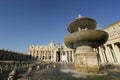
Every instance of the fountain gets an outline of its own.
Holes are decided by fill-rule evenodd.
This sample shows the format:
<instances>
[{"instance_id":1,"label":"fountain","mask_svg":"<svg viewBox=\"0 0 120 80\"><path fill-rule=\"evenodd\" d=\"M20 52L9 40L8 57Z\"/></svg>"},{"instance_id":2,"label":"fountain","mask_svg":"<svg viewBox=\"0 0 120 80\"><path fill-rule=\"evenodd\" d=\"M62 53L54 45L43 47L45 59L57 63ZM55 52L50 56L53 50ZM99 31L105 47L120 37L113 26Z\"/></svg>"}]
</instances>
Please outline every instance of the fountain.
<instances>
[{"instance_id":1,"label":"fountain","mask_svg":"<svg viewBox=\"0 0 120 80\"><path fill-rule=\"evenodd\" d=\"M99 73L100 71L100 67L98 62L97 55L95 51L93 51L93 48L96 48L103 44L107 41L108 37L108 33L107 33L104 31L99 30L95 30L96 26L97 26L97 22L93 19L86 17L84 17L80 16L71 23L70 24L67 29L68 29L68 31L72 34L70 34L64 38L64 43L68 48L75 49L74 59L75 64L75 68L76 72L87 73Z\"/></svg>"}]
</instances>

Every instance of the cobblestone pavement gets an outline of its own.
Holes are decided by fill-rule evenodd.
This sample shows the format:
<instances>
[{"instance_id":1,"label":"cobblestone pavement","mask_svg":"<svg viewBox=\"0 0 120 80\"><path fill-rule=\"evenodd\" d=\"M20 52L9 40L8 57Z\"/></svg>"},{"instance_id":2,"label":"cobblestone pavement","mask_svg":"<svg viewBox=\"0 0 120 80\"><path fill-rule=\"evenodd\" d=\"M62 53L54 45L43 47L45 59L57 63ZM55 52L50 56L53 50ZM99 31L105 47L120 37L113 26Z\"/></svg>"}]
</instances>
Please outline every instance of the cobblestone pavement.
<instances>
[{"instance_id":1,"label":"cobblestone pavement","mask_svg":"<svg viewBox=\"0 0 120 80\"><path fill-rule=\"evenodd\" d=\"M19 79L17 80L120 80L120 71L110 71L109 70L108 75L104 76L97 76L93 75L95 76L90 76L90 75L83 78L84 77L73 77L73 74L71 73L64 73L62 72L58 69L50 69L52 68L48 69L47 68L45 69L41 69L38 71L34 72L31 76L27 77L22 77Z\"/></svg>"},{"instance_id":2,"label":"cobblestone pavement","mask_svg":"<svg viewBox=\"0 0 120 80\"><path fill-rule=\"evenodd\" d=\"M108 75L101 75L103 76L97 75L91 75L93 76L89 75L85 75L77 74L69 72L68 68L69 69L74 70L74 67L72 65L74 64L66 64L68 63L62 64L50 64L52 63L43 65L41 63L40 69L36 70L36 65L34 68L33 66L33 71L29 74L27 74L27 68L22 74L19 69L18 79L16 80L120 80L120 69L107 70L106 73L107 71ZM2 72L6 74L7 73L9 74L9 72L7 72L4 71ZM56 65L56 67L53 66ZM7 80L5 78L4 80ZM2 80L4 79L0 79L1 80ZM0 75L1 77L1 73ZM48 66L50 67L47 67Z\"/></svg>"}]
</instances>

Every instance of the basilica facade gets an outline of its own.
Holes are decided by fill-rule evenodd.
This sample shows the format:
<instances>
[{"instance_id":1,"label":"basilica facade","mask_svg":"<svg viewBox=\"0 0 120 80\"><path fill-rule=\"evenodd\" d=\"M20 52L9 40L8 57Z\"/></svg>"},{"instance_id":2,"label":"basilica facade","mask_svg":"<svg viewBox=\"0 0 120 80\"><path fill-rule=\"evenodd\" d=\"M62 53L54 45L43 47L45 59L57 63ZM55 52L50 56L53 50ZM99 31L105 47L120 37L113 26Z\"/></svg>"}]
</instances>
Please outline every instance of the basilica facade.
<instances>
[{"instance_id":1,"label":"basilica facade","mask_svg":"<svg viewBox=\"0 0 120 80\"><path fill-rule=\"evenodd\" d=\"M93 49L97 52L98 56L99 63L103 65L107 64L116 65L120 65L120 21L117 21L117 22L110 25L103 29L105 31L109 34L109 38L107 42L103 45L95 49ZM61 45L57 45L52 41L51 43L45 46L44 45L40 46L35 45L31 45L29 49L29 55L30 55L35 58L39 60L47 61L60 62L74 62L74 50L72 49L67 48L63 43L62 47Z\"/></svg>"},{"instance_id":2,"label":"basilica facade","mask_svg":"<svg viewBox=\"0 0 120 80\"><path fill-rule=\"evenodd\" d=\"M74 50L72 49L67 48L65 45L60 46L59 44L55 44L53 40L52 43L51 41L48 45L44 46L46 45L39 46L35 45L31 45L29 51L29 55L30 55L38 60L45 61L60 62L74 62L74 56L73 58L74 54Z\"/></svg>"}]
</instances>

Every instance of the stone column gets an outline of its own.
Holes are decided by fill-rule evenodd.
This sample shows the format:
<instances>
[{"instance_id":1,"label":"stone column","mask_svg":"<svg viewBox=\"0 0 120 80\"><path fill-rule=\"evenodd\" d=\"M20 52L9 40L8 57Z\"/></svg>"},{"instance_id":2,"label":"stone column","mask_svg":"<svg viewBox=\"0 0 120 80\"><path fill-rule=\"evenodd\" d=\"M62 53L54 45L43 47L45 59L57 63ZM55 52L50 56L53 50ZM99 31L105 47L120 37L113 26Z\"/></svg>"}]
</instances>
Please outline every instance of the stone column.
<instances>
[{"instance_id":1,"label":"stone column","mask_svg":"<svg viewBox=\"0 0 120 80\"><path fill-rule=\"evenodd\" d=\"M117 59L118 62L120 62L120 57L119 52L117 46L118 45L112 44L113 49L115 53L115 55Z\"/></svg>"},{"instance_id":2,"label":"stone column","mask_svg":"<svg viewBox=\"0 0 120 80\"><path fill-rule=\"evenodd\" d=\"M109 49L112 59L113 63L116 63L117 60L115 54L114 50L111 48L109 47L112 47L110 43L110 46L108 46L108 51Z\"/></svg>"},{"instance_id":3,"label":"stone column","mask_svg":"<svg viewBox=\"0 0 120 80\"><path fill-rule=\"evenodd\" d=\"M43 50L42 52L42 58L44 61L45 58L45 54Z\"/></svg>"},{"instance_id":4,"label":"stone column","mask_svg":"<svg viewBox=\"0 0 120 80\"><path fill-rule=\"evenodd\" d=\"M51 49L51 61L53 61L53 53Z\"/></svg>"},{"instance_id":5,"label":"stone column","mask_svg":"<svg viewBox=\"0 0 120 80\"><path fill-rule=\"evenodd\" d=\"M68 61L68 53L69 52L65 51L65 54L67 58L67 63Z\"/></svg>"},{"instance_id":6,"label":"stone column","mask_svg":"<svg viewBox=\"0 0 120 80\"><path fill-rule=\"evenodd\" d=\"M56 51L57 50L53 51L54 53L54 61L57 62L57 57L56 53L57 55Z\"/></svg>"},{"instance_id":7,"label":"stone column","mask_svg":"<svg viewBox=\"0 0 120 80\"><path fill-rule=\"evenodd\" d=\"M69 51L69 62L71 62L71 51Z\"/></svg>"},{"instance_id":8,"label":"stone column","mask_svg":"<svg viewBox=\"0 0 120 80\"><path fill-rule=\"evenodd\" d=\"M46 58L46 51L44 49L44 61Z\"/></svg>"},{"instance_id":9,"label":"stone column","mask_svg":"<svg viewBox=\"0 0 120 80\"><path fill-rule=\"evenodd\" d=\"M70 60L70 55L68 54L70 54L68 50L67 52L68 56L68 63Z\"/></svg>"},{"instance_id":10,"label":"stone column","mask_svg":"<svg viewBox=\"0 0 120 80\"><path fill-rule=\"evenodd\" d=\"M71 52L69 50L69 62L71 62Z\"/></svg>"},{"instance_id":11,"label":"stone column","mask_svg":"<svg viewBox=\"0 0 120 80\"><path fill-rule=\"evenodd\" d=\"M103 56L104 53L101 49L101 47L99 47L99 53L101 60L101 64L104 64L106 61L104 54Z\"/></svg>"},{"instance_id":12,"label":"stone column","mask_svg":"<svg viewBox=\"0 0 120 80\"><path fill-rule=\"evenodd\" d=\"M74 62L74 51L72 49L72 62Z\"/></svg>"},{"instance_id":13,"label":"stone column","mask_svg":"<svg viewBox=\"0 0 120 80\"><path fill-rule=\"evenodd\" d=\"M46 60L48 60L48 51L46 51Z\"/></svg>"},{"instance_id":14,"label":"stone column","mask_svg":"<svg viewBox=\"0 0 120 80\"><path fill-rule=\"evenodd\" d=\"M60 51L61 57L61 62L63 62L63 50Z\"/></svg>"},{"instance_id":15,"label":"stone column","mask_svg":"<svg viewBox=\"0 0 120 80\"><path fill-rule=\"evenodd\" d=\"M109 49L113 57L114 63L118 62L117 61L116 54L113 48L112 44L111 43ZM111 47L111 48L110 49L110 47Z\"/></svg>"},{"instance_id":16,"label":"stone column","mask_svg":"<svg viewBox=\"0 0 120 80\"><path fill-rule=\"evenodd\" d=\"M39 59L41 59L41 52L39 50Z\"/></svg>"},{"instance_id":17,"label":"stone column","mask_svg":"<svg viewBox=\"0 0 120 80\"><path fill-rule=\"evenodd\" d=\"M46 60L48 60L48 51L46 51Z\"/></svg>"},{"instance_id":18,"label":"stone column","mask_svg":"<svg viewBox=\"0 0 120 80\"><path fill-rule=\"evenodd\" d=\"M33 54L34 54L34 58L36 58L36 49Z\"/></svg>"},{"instance_id":19,"label":"stone column","mask_svg":"<svg viewBox=\"0 0 120 80\"><path fill-rule=\"evenodd\" d=\"M41 51L41 58L43 61L43 51Z\"/></svg>"},{"instance_id":20,"label":"stone column","mask_svg":"<svg viewBox=\"0 0 120 80\"><path fill-rule=\"evenodd\" d=\"M106 53L107 58L108 62L113 63L114 62L110 51L107 46L108 45L105 45Z\"/></svg>"},{"instance_id":21,"label":"stone column","mask_svg":"<svg viewBox=\"0 0 120 80\"><path fill-rule=\"evenodd\" d=\"M41 51L41 57L43 61L43 55L44 57L43 51Z\"/></svg>"},{"instance_id":22,"label":"stone column","mask_svg":"<svg viewBox=\"0 0 120 80\"><path fill-rule=\"evenodd\" d=\"M44 51L42 51L42 60L44 60Z\"/></svg>"},{"instance_id":23,"label":"stone column","mask_svg":"<svg viewBox=\"0 0 120 80\"><path fill-rule=\"evenodd\" d=\"M103 54L105 61L105 65L108 60L107 55L105 54L107 54L105 49L101 48L101 50L103 53Z\"/></svg>"},{"instance_id":24,"label":"stone column","mask_svg":"<svg viewBox=\"0 0 120 80\"><path fill-rule=\"evenodd\" d=\"M67 62L69 62L69 51L66 51L67 55Z\"/></svg>"},{"instance_id":25,"label":"stone column","mask_svg":"<svg viewBox=\"0 0 120 80\"><path fill-rule=\"evenodd\" d=\"M40 51L40 58L42 61L42 51Z\"/></svg>"}]
</instances>

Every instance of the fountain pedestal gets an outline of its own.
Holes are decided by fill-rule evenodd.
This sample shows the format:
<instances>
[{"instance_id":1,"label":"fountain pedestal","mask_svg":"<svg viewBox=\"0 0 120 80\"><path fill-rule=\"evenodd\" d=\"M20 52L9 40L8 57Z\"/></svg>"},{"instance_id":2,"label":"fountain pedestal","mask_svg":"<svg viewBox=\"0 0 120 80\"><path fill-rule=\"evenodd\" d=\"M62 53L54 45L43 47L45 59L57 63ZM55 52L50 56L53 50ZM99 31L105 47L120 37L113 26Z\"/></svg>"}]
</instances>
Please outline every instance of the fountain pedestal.
<instances>
[{"instance_id":1,"label":"fountain pedestal","mask_svg":"<svg viewBox=\"0 0 120 80\"><path fill-rule=\"evenodd\" d=\"M92 51L92 48L88 46L81 46L83 47L79 47L77 48L74 56L75 60L75 69L77 72L88 73L93 72L91 73L96 73L100 72L99 68L98 59L97 61L97 56L96 52Z\"/></svg>"}]
</instances>

